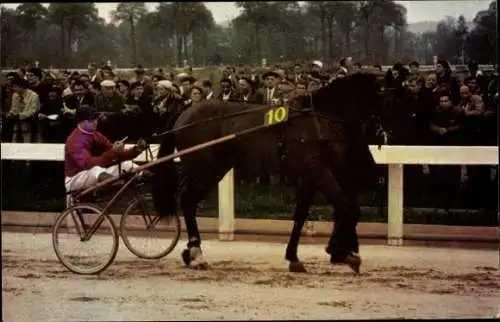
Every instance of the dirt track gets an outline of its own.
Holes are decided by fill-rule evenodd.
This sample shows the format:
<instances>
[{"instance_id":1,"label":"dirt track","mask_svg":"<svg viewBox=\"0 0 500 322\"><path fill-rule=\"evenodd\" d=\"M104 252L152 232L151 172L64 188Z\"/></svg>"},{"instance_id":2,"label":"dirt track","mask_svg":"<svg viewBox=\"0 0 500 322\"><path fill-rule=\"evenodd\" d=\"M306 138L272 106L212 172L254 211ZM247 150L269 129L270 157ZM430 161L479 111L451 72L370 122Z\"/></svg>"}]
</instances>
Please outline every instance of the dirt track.
<instances>
[{"instance_id":1,"label":"dirt track","mask_svg":"<svg viewBox=\"0 0 500 322\"><path fill-rule=\"evenodd\" d=\"M66 271L58 262L53 252L49 234L14 233L2 232L3 294L4 321L148 320L298 319L414 318L455 318L494 317L500 310L500 279L498 251L445 249L410 247L398 248L382 246L365 246L360 249L364 260L361 276L355 277L346 267L330 265L321 245L303 245L299 251L309 270L307 275L293 275L287 272L287 265L283 258L285 245L265 243L208 241L204 243L205 255L212 267L207 271L193 271L182 267L179 254L184 244L183 240L171 256L159 261L142 261L130 254L122 244L117 258L110 268L99 276L78 276Z\"/></svg>"}]
</instances>

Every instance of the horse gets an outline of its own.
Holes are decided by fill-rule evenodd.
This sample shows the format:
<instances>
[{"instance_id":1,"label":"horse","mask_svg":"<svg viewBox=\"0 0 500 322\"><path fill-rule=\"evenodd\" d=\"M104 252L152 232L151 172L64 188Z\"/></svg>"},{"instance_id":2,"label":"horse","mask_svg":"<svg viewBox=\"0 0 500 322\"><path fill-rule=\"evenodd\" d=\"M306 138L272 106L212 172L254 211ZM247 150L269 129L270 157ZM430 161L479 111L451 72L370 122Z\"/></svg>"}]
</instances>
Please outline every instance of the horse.
<instances>
[{"instance_id":1,"label":"horse","mask_svg":"<svg viewBox=\"0 0 500 322\"><path fill-rule=\"evenodd\" d=\"M288 109L234 102L206 101L182 111L171 129L161 142L158 158L173 153L175 148L181 150L234 133L248 132L235 139L182 156L179 169L170 161L154 167L153 198L157 212L166 216L174 214L179 207L183 214L188 236L187 248L182 251L182 259L189 268L208 269L208 264L203 255L196 217L197 206L212 190L231 168L250 177L259 175L264 168L270 173L286 175L288 183L295 186L296 202L293 219L294 223L285 254L291 272L307 272L297 253L301 231L309 214L309 209L317 192L322 192L335 210L335 225L326 249L332 264L347 264L354 272L359 273L361 262L356 226L360 216L360 208L356 200L360 193L375 186L376 179L373 170L375 163L366 140L364 123L378 109L379 91L376 74L359 72L336 80L308 96L295 98ZM274 117L287 120L266 126L262 123L272 123ZM247 130L257 128L256 132Z\"/></svg>"}]
</instances>

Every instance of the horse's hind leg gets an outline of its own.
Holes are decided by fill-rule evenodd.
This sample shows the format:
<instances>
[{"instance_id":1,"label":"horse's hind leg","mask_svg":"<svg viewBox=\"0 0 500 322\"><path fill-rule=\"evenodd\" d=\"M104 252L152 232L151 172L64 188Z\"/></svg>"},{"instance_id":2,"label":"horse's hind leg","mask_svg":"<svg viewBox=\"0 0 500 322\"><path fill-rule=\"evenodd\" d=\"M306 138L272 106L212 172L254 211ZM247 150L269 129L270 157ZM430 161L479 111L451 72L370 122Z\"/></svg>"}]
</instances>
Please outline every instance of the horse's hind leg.
<instances>
[{"instance_id":1,"label":"horse's hind leg","mask_svg":"<svg viewBox=\"0 0 500 322\"><path fill-rule=\"evenodd\" d=\"M315 190L314 186L307 183L303 180L298 181L296 193L296 200L297 198L294 214L294 223L286 251L285 259L289 261L289 272L307 272L303 264L298 257L298 246L302 229L309 215L309 210L314 198Z\"/></svg>"},{"instance_id":2,"label":"horse's hind leg","mask_svg":"<svg viewBox=\"0 0 500 322\"><path fill-rule=\"evenodd\" d=\"M198 227L196 217L197 206L200 201L204 199L211 189L206 189L198 188L191 184L187 183L180 196L180 207L184 217L188 239L187 248L182 253L182 259L186 266L197 269L208 269L208 264L204 258L201 248L201 238Z\"/></svg>"}]
</instances>

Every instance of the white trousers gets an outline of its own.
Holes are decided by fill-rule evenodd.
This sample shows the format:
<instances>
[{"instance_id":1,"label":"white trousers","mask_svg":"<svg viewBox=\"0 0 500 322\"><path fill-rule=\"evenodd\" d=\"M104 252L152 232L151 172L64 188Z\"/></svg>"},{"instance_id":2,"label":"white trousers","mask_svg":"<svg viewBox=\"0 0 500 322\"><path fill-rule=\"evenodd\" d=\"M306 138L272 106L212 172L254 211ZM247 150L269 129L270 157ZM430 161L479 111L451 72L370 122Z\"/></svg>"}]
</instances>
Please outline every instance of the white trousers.
<instances>
[{"instance_id":1,"label":"white trousers","mask_svg":"<svg viewBox=\"0 0 500 322\"><path fill-rule=\"evenodd\" d=\"M103 173L107 173L113 176L117 177L119 174L119 166L117 165L110 166L112 167L105 168L98 166L93 167L87 170L81 171L74 176L65 178L65 187L67 192L81 190L86 189L96 184L98 181L99 176ZM121 167L122 171L130 171L139 166L131 161L125 161L121 163Z\"/></svg>"}]
</instances>

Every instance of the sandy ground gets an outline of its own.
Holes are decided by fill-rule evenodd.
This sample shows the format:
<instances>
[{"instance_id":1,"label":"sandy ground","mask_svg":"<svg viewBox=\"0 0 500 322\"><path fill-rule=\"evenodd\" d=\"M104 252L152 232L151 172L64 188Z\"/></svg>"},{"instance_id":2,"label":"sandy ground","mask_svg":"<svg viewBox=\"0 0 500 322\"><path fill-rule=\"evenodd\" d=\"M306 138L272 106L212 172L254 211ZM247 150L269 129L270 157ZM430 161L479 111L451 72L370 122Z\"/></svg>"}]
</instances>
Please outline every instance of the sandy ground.
<instances>
[{"instance_id":1,"label":"sandy ground","mask_svg":"<svg viewBox=\"0 0 500 322\"><path fill-rule=\"evenodd\" d=\"M296 275L287 272L287 263L283 258L285 245L279 243L206 241L203 246L205 255L211 266L208 271L194 271L183 267L180 261L180 252L184 246L185 240L166 258L156 261L141 260L129 253L122 243L115 262L99 276L79 276L67 271L58 261L53 251L49 234L2 232L3 296L3 321L11 321L188 320L261 319L352 319L375 318L465 318L492 317L500 312L500 276L498 251L411 247L363 246L360 251L364 261L361 275L356 277L347 267L330 265L322 245L304 245L299 250L302 259L307 265L309 273Z\"/></svg>"}]
</instances>

